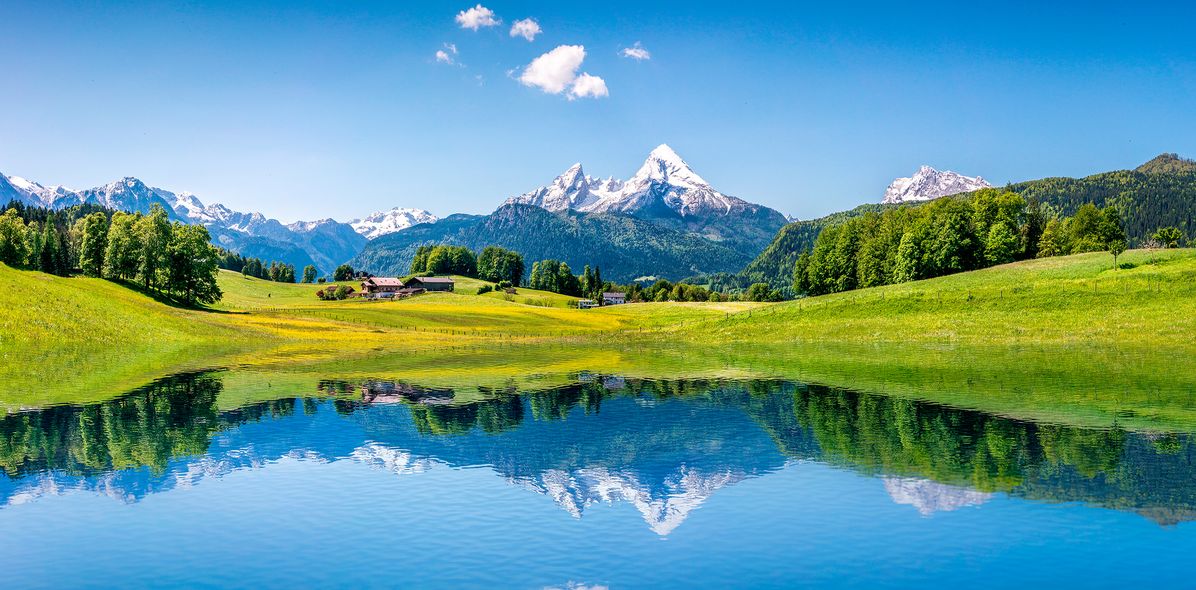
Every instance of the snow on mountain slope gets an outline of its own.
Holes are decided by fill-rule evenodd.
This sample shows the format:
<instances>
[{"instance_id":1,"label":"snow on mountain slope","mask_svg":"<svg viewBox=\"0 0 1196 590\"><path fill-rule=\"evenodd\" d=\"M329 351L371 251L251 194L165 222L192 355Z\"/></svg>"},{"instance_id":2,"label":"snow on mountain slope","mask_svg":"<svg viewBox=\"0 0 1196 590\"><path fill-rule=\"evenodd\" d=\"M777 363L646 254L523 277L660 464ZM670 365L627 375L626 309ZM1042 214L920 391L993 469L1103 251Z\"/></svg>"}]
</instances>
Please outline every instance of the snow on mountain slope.
<instances>
[{"instance_id":1,"label":"snow on mountain slope","mask_svg":"<svg viewBox=\"0 0 1196 590\"><path fill-rule=\"evenodd\" d=\"M585 175L581 163L575 164L548 185L506 200L505 204L530 204L554 211L572 210L584 212L609 212L634 213L663 207L682 217L709 215L724 215L750 207L750 203L717 191L699 175L668 145L662 144L651 152L636 173L626 181L611 178L601 179Z\"/></svg>"},{"instance_id":2,"label":"snow on mountain slope","mask_svg":"<svg viewBox=\"0 0 1196 590\"><path fill-rule=\"evenodd\" d=\"M24 178L0 175L0 205L13 199L29 205L60 209L81 204L94 204L121 211L147 213L155 203L165 208L171 219L207 226L214 243L249 256L264 257L301 266L314 261L326 272L356 255L367 241L348 225L328 219L311 222L301 222L287 226L258 212L247 213L235 211L219 203L206 205L194 194L187 192L175 192L147 185L137 178L127 177L99 187L78 191L56 186L47 187Z\"/></svg>"},{"instance_id":3,"label":"snow on mountain slope","mask_svg":"<svg viewBox=\"0 0 1196 590\"><path fill-rule=\"evenodd\" d=\"M930 516L936 512L954 511L966 507L980 505L992 500L993 494L940 483L928 479L903 477L884 477L883 482L884 488L895 503L915 507L922 516Z\"/></svg>"},{"instance_id":4,"label":"snow on mountain slope","mask_svg":"<svg viewBox=\"0 0 1196 590\"><path fill-rule=\"evenodd\" d=\"M413 225L436 222L439 218L425 210L410 208L394 208L387 211L376 212L362 219L356 219L348 222L355 231L368 239L372 239L404 229Z\"/></svg>"},{"instance_id":5,"label":"snow on mountain slope","mask_svg":"<svg viewBox=\"0 0 1196 590\"><path fill-rule=\"evenodd\" d=\"M888 204L931 200L937 198L992 187L983 177L970 177L961 175L952 171L939 171L931 167L923 165L912 177L904 177L895 179L886 190L882 202Z\"/></svg>"},{"instance_id":6,"label":"snow on mountain slope","mask_svg":"<svg viewBox=\"0 0 1196 590\"><path fill-rule=\"evenodd\" d=\"M12 200L16 200L26 204L38 206L50 205L73 196L76 191L57 185L45 186L18 176L6 176L0 173L0 205Z\"/></svg>"}]
</instances>

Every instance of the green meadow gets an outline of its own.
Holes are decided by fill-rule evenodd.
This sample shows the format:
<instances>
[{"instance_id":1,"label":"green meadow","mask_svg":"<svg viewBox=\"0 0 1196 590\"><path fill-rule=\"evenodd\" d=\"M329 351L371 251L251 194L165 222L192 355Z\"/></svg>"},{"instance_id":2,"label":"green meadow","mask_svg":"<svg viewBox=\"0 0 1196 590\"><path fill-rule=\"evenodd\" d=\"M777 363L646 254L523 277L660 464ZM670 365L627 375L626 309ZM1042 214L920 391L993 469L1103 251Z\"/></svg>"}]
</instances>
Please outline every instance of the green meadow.
<instances>
[{"instance_id":1,"label":"green meadow","mask_svg":"<svg viewBox=\"0 0 1196 590\"><path fill-rule=\"evenodd\" d=\"M648 303L578 311L561 295L519 288L518 294L476 293L478 281L460 278L455 293L431 293L399 301L320 301L313 295L318 285L280 284L222 271L219 282L225 298L212 308L186 309L165 304L124 285L96 279L58 277L0 267L0 406L10 411L52 404L104 400L168 374L227 367L230 375L267 375L281 385L268 391L231 387L224 392L229 402L313 391L323 379L385 379L453 389L466 401L502 388L550 387L591 371L639 378L740 379L785 378L974 408L1019 418L1151 430L1196 430L1196 357L1191 335L1196 333L1196 250L1129 251L1116 269L1107 253L1028 261L929 280L780 303Z\"/></svg>"}]
</instances>

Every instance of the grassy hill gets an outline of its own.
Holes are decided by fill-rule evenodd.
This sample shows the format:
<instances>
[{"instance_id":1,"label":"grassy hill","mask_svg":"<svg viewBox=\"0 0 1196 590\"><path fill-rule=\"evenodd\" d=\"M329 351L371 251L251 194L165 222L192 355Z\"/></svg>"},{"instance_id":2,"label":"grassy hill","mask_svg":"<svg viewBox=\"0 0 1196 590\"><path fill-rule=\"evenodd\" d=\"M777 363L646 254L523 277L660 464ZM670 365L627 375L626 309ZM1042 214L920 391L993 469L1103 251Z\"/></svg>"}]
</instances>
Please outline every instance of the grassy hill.
<instances>
[{"instance_id":1,"label":"grassy hill","mask_svg":"<svg viewBox=\"0 0 1196 590\"><path fill-rule=\"evenodd\" d=\"M459 277L456 293L433 293L398 301L318 301L313 294L321 286L274 283L223 271L218 278L226 298L209 311L170 307L123 285L96 279L54 277L0 266L0 280L11 287L0 291L0 351L61 346L165 348L175 346L239 343L255 344L352 343L361 341L418 343L410 332L445 334L458 338L483 335L534 338L586 336L613 338L667 338L784 343L793 341L1005 344L1046 343L1150 343L1188 346L1196 308L1196 250L1127 251L1120 269L1113 269L1110 255L1097 253L1027 261L934 279L774 304L651 303L580 310L568 308L569 297L521 288L513 298L500 293L474 294L481 281ZM362 328L374 331L363 337Z\"/></svg>"},{"instance_id":2,"label":"grassy hill","mask_svg":"<svg viewBox=\"0 0 1196 590\"><path fill-rule=\"evenodd\" d=\"M519 298L508 302L498 294L475 295L477 280L460 279L457 293L434 293L399 301L318 301L313 293L320 286L272 283L224 271L218 278L226 299L210 311L169 307L122 285L94 279L54 277L0 266L0 346L0 406L8 409L103 399L172 372L218 367L304 374L293 382L312 385L325 378L419 378L431 383L492 386L542 375L546 384L564 373L598 371L638 377L788 378L941 401L1026 417L1063 412L1067 420L1099 425L1115 418L1125 424L1196 423L1196 342L1196 250L1128 251L1115 271L1109 254L1097 253L1029 261L935 279L781 303L651 303L582 310L563 307L567 298L521 289Z\"/></svg>"},{"instance_id":3,"label":"grassy hill","mask_svg":"<svg viewBox=\"0 0 1196 590\"><path fill-rule=\"evenodd\" d=\"M695 326L703 338L744 341L766 334L769 341L878 342L987 345L1132 345L1191 348L1191 334L1196 334L1196 250L1128 251L1121 260L1123 268L1114 269L1111 255L1102 252L1026 261L932 279L779 303L748 314L733 314L713 324Z\"/></svg>"}]
</instances>

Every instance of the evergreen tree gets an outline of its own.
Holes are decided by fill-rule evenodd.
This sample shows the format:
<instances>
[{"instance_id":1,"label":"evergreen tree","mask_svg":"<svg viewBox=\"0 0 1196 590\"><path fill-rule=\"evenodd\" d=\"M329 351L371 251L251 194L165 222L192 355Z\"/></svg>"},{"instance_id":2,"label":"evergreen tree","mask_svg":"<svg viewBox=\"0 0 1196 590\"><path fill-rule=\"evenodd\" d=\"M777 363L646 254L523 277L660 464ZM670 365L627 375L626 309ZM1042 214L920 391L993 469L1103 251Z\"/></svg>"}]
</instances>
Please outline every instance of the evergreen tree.
<instances>
[{"instance_id":1,"label":"evergreen tree","mask_svg":"<svg viewBox=\"0 0 1196 590\"><path fill-rule=\"evenodd\" d=\"M43 229L38 269L46 273L60 275L65 275L66 271L62 263L65 258L64 246L52 215L47 221Z\"/></svg>"},{"instance_id":2,"label":"evergreen tree","mask_svg":"<svg viewBox=\"0 0 1196 590\"><path fill-rule=\"evenodd\" d=\"M1037 257L1040 243L1047 223L1041 204L1037 199L1032 198L1028 200L1025 217L1025 222L1021 229L1022 243L1024 247L1023 258L1030 259Z\"/></svg>"},{"instance_id":3,"label":"evergreen tree","mask_svg":"<svg viewBox=\"0 0 1196 590\"><path fill-rule=\"evenodd\" d=\"M584 266L582 275L580 276L579 287L582 294L589 297L594 291L594 281L593 272L590 266L588 264Z\"/></svg>"},{"instance_id":4,"label":"evergreen tree","mask_svg":"<svg viewBox=\"0 0 1196 590\"><path fill-rule=\"evenodd\" d=\"M424 245L418 247L409 269L409 274L418 274L426 272L428 269L428 258L433 247L429 245Z\"/></svg>"},{"instance_id":5,"label":"evergreen tree","mask_svg":"<svg viewBox=\"0 0 1196 590\"><path fill-rule=\"evenodd\" d=\"M316 280L317 270L314 265L308 265L304 267L303 272L302 282L308 284L312 283Z\"/></svg>"}]
</instances>

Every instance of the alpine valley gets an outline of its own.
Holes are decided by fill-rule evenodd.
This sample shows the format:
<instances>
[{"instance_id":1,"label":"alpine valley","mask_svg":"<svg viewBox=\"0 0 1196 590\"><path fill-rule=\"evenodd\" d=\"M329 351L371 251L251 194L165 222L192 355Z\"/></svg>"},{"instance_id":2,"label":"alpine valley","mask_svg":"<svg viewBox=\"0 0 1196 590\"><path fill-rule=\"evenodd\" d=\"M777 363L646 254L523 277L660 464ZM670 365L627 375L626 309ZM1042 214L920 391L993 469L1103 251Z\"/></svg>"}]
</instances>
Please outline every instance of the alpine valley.
<instances>
[{"instance_id":1,"label":"alpine valley","mask_svg":"<svg viewBox=\"0 0 1196 590\"><path fill-rule=\"evenodd\" d=\"M738 271L759 254L788 220L779 212L717 191L665 144L652 151L637 172L628 180L594 178L586 175L577 163L547 185L508 199L490 215L455 214L441 219L422 209L394 208L344 223L332 219L286 224L259 213L236 212L221 204L205 205L196 195L149 186L130 176L100 187L79 191L57 186L47 186L15 176L0 175L0 204L12 201L55 209L90 203L116 210L146 212L156 203L165 208L172 219L207 226L213 243L246 256L292 264L298 269L313 263L325 275L344 262L377 274L405 274L419 245L439 243L465 245L478 250L490 244L516 249L530 260L556 258L578 268L586 264L598 265L614 280L626 281L643 277L681 278L706 273Z\"/></svg>"},{"instance_id":2,"label":"alpine valley","mask_svg":"<svg viewBox=\"0 0 1196 590\"><path fill-rule=\"evenodd\" d=\"M601 267L604 276L618 282L657 278L674 280L702 276L728 276L741 286L758 281L786 287L799 252L810 249L823 227L857 216L901 206L913 206L991 186L985 179L922 166L913 176L893 180L881 199L818 219L790 222L780 212L718 191L697 173L668 145L659 145L628 180L589 176L577 162L548 184L504 200L495 212L485 215L455 214L440 218L422 209L396 208L345 222L330 219L286 224L259 213L240 213L220 204L205 204L193 194L152 187L131 176L87 191L44 185L18 177L0 174L0 205L12 201L57 209L88 203L118 210L146 212L156 203L164 207L173 219L207 226L213 243L248 257L293 264L298 269L312 263L324 275L346 261L356 268L383 275L405 275L419 246L451 243L479 250L491 244L521 252L528 262L557 258L576 270L586 265ZM1007 185L1008 189L1040 202L1051 214L1072 215L1082 203L1116 204L1122 212L1131 245L1137 245L1158 227L1175 226L1186 232L1192 230L1192 195L1196 188L1196 164L1173 154L1164 154L1135 169L1103 173L1079 179L1050 178Z\"/></svg>"},{"instance_id":3,"label":"alpine valley","mask_svg":"<svg viewBox=\"0 0 1196 590\"><path fill-rule=\"evenodd\" d=\"M574 164L549 184L506 200L494 213L484 216L455 215L435 223L385 235L370 242L354 260L354 266L386 274L405 274L419 245L438 243L462 245L478 249L492 244L520 251L529 260L560 259L575 269L587 264L599 266L607 277L621 282L646 277L677 279L700 274L738 271L755 257L788 221L780 212L717 191L666 144L654 149L630 180L587 176L581 163Z\"/></svg>"},{"instance_id":4,"label":"alpine valley","mask_svg":"<svg viewBox=\"0 0 1196 590\"><path fill-rule=\"evenodd\" d=\"M194 194L150 187L137 178L127 177L100 187L78 191L58 186L46 186L15 176L0 175L0 204L16 201L27 205L60 209L76 205L91 204L128 212L148 212L154 204L161 205L174 220L206 226L214 244L250 257L293 264L298 270L311 263L323 273L328 273L360 252L370 238L403 229L413 224L436 221L436 217L426 211L415 209L396 209L372 214L365 218L344 223L329 219L285 224L259 213L236 212L219 203L206 205Z\"/></svg>"}]
</instances>

